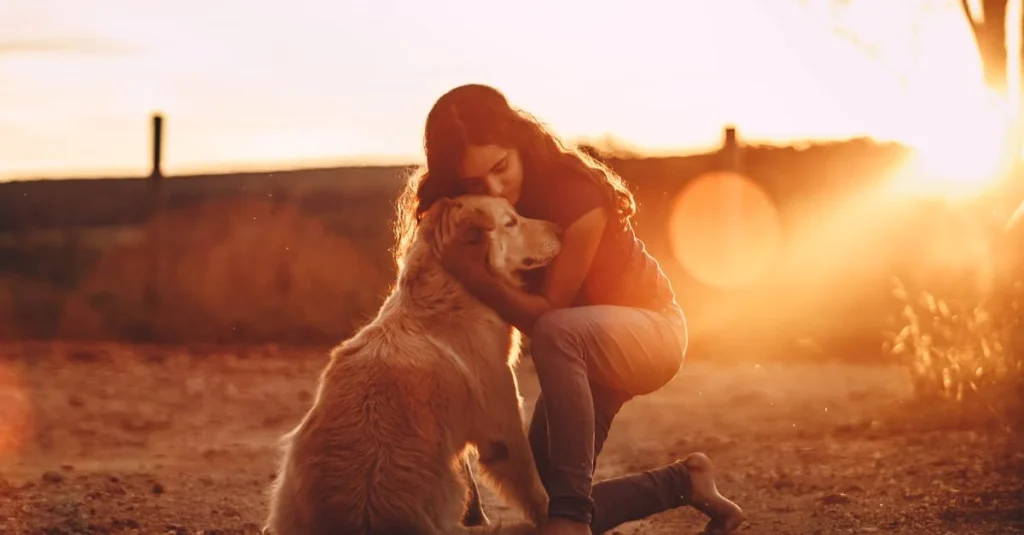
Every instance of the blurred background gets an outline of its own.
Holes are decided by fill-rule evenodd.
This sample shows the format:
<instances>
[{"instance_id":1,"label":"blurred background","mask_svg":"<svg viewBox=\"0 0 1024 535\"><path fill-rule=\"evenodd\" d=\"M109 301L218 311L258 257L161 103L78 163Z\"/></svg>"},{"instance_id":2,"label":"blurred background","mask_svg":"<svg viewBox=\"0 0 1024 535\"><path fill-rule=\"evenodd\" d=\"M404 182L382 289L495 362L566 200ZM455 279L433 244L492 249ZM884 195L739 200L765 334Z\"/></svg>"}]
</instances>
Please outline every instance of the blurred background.
<instances>
[{"instance_id":1,"label":"blurred background","mask_svg":"<svg viewBox=\"0 0 1024 535\"><path fill-rule=\"evenodd\" d=\"M599 479L652 468L700 450L716 460L719 488L748 511L751 533L1024 533L1024 365L1020 306L1024 265L1024 116L1021 111L1023 0L678 0L674 2L303 0L259 2L236 0L0 0L0 533L260 533L279 453L276 444L312 404L329 349L374 317L394 278L394 200L412 167L422 162L423 121L436 98L457 84L485 82L623 175L639 203L636 230L669 277L692 331L686 364L662 391L630 401L620 412L596 470ZM680 508L616 532L665 535L695 531L706 522L694 509ZM526 415L540 392L527 349L518 372ZM515 516L484 488L492 521Z\"/></svg>"},{"instance_id":2,"label":"blurred background","mask_svg":"<svg viewBox=\"0 0 1024 535\"><path fill-rule=\"evenodd\" d=\"M938 394L961 397L992 377L1020 376L1013 350L1020 241L1011 217L1021 201L1021 1L745 0L613 3L524 1L515 9L447 0L434 2L265 3L185 0L157 5L126 0L17 0L0 6L0 332L3 339L100 340L180 344L334 344L372 317L393 280L393 202L410 167L420 162L423 120L434 98L466 81L492 84L572 141L609 163L631 185L640 206L637 231L669 275L692 328L691 360L905 362Z\"/></svg>"}]
</instances>

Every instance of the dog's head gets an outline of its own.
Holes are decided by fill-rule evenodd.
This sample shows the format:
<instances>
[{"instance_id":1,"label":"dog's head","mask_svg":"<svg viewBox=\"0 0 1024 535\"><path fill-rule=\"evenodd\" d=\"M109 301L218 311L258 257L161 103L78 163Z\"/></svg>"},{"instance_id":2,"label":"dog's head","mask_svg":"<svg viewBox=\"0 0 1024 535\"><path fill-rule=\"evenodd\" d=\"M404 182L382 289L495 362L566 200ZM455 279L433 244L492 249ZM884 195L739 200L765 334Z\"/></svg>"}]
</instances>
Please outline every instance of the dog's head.
<instances>
[{"instance_id":1,"label":"dog's head","mask_svg":"<svg viewBox=\"0 0 1024 535\"><path fill-rule=\"evenodd\" d=\"M539 268L548 265L560 251L560 230L557 225L546 221L526 218L519 215L508 201L502 198L477 195L466 195L451 199L441 199L428 212L439 220L444 212L453 220L458 231L457 239L469 241L487 240L489 248L488 267L495 274L508 278L514 277L517 272Z\"/></svg>"}]
</instances>

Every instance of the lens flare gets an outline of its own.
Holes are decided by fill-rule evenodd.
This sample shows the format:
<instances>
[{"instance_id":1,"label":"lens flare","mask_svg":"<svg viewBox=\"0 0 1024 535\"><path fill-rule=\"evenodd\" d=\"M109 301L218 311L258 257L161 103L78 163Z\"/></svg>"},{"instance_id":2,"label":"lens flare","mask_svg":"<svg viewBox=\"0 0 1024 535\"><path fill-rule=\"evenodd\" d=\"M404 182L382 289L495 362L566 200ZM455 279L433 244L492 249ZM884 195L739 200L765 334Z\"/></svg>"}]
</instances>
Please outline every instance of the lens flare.
<instances>
[{"instance_id":1,"label":"lens flare","mask_svg":"<svg viewBox=\"0 0 1024 535\"><path fill-rule=\"evenodd\" d=\"M782 233L780 217L776 206L763 189L746 177L734 172L715 172L699 177L681 191L675 200L669 223L670 241L675 257L690 274L705 284L724 287L744 285L757 280L772 266L780 254Z\"/></svg>"}]
</instances>

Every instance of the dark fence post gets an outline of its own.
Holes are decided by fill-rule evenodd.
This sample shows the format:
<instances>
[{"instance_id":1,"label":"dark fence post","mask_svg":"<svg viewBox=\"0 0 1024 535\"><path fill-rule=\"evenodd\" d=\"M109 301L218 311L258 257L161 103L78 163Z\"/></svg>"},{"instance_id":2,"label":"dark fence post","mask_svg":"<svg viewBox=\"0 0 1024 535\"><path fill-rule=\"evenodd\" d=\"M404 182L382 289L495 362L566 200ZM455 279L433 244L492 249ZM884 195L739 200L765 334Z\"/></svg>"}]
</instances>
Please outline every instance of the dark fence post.
<instances>
[{"instance_id":1,"label":"dark fence post","mask_svg":"<svg viewBox=\"0 0 1024 535\"><path fill-rule=\"evenodd\" d=\"M149 306L150 320L154 322L159 311L160 299L159 301L163 247L163 222L161 216L163 193L163 177L161 168L163 117L159 114L153 114L152 119L152 166L149 178L149 202L150 206L149 223L151 227L153 241L150 245L150 272L147 289L147 302Z\"/></svg>"},{"instance_id":2,"label":"dark fence post","mask_svg":"<svg viewBox=\"0 0 1024 535\"><path fill-rule=\"evenodd\" d=\"M743 173L743 167L742 150L738 141L736 127L729 125L724 130L723 144L720 150L721 165L726 170L739 173Z\"/></svg>"}]
</instances>

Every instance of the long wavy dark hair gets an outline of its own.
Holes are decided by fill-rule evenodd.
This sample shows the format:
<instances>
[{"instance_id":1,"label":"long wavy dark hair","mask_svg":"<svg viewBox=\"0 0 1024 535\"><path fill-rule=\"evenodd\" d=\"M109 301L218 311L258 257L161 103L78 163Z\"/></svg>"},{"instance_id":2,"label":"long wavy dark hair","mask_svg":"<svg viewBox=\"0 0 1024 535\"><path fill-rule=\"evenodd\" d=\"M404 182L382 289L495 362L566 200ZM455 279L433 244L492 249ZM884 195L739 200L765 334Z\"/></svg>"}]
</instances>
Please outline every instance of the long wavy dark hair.
<instances>
[{"instance_id":1,"label":"long wavy dark hair","mask_svg":"<svg viewBox=\"0 0 1024 535\"><path fill-rule=\"evenodd\" d=\"M505 96L495 88L480 84L467 84L452 89L439 98L427 115L424 137L425 164L411 173L397 201L394 257L400 268L422 215L439 199L464 193L458 179L458 169L469 145L496 145L518 149L522 161L524 180L556 180L567 174L588 177L602 186L621 221L628 221L637 210L633 195L619 176L605 165L577 148L567 146L543 124L527 112L511 106Z\"/></svg>"}]
</instances>

